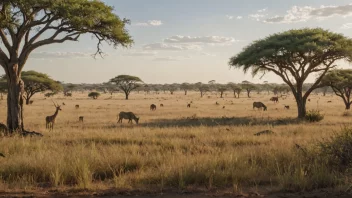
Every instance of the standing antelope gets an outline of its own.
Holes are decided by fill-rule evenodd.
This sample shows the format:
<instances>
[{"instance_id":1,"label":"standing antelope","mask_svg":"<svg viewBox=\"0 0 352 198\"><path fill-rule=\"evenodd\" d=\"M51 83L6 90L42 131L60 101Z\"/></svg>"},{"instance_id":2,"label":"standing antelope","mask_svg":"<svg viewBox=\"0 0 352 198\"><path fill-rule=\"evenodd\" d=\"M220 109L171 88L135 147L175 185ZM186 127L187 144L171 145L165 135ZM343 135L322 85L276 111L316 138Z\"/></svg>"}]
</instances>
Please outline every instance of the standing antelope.
<instances>
[{"instance_id":1,"label":"standing antelope","mask_svg":"<svg viewBox=\"0 0 352 198\"><path fill-rule=\"evenodd\" d=\"M60 106L55 104L54 102L53 102L56 109L55 113L53 115L49 116L46 117L46 128L50 130L53 130L56 118L60 109L60 111L62 110Z\"/></svg>"}]
</instances>

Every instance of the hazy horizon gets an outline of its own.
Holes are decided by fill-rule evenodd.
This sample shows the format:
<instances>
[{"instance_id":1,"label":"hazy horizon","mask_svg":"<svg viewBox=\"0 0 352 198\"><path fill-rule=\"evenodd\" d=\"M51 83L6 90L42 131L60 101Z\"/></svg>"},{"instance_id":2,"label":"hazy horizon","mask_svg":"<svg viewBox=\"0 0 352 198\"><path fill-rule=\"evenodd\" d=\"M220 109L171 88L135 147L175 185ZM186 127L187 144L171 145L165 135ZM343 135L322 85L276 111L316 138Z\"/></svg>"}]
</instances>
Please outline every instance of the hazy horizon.
<instances>
[{"instance_id":1,"label":"hazy horizon","mask_svg":"<svg viewBox=\"0 0 352 198\"><path fill-rule=\"evenodd\" d=\"M282 83L281 79L275 75L269 73L260 80L261 74L253 79L250 73L244 75L241 70L230 69L228 65L229 58L239 53L242 49L253 41L263 38L271 34L288 30L307 27L319 27L351 37L352 23L352 1L342 0L338 1L324 0L298 0L294 3L275 0L262 1L258 0L249 0L245 2L233 0L180 0L176 1L150 0L144 4L137 0L103 0L106 4L114 6L116 14L121 18L128 18L132 22L127 27L135 42L131 48L125 49L120 47L116 50L104 43L104 50L108 55L103 58L93 59L90 55L95 53L96 41L91 39L89 35L81 37L79 42L67 42L63 44L56 44L38 49L32 53L24 69L46 73L54 79L68 83L103 83L118 75L126 74L140 77L145 83L154 84L166 84L187 82L192 83L201 82L206 83L211 80L221 83L235 82L239 83L245 80L255 83L266 81L270 83ZM340 66L346 68L349 64L341 62ZM307 83L313 80L313 75ZM4 73L3 69L0 73Z\"/></svg>"}]
</instances>

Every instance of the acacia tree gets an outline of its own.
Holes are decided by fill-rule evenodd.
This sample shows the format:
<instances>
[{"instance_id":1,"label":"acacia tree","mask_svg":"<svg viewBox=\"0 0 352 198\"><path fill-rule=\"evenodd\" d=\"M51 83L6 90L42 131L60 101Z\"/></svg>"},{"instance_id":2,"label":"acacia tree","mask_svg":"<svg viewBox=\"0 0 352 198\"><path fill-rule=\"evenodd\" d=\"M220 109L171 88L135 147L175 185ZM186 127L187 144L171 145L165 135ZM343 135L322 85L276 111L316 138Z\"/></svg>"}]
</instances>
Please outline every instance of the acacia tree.
<instances>
[{"instance_id":1,"label":"acacia tree","mask_svg":"<svg viewBox=\"0 0 352 198\"><path fill-rule=\"evenodd\" d=\"M202 98L204 94L210 90L209 85L205 84L203 84L200 82L199 82L195 84L196 87L199 91L201 95Z\"/></svg>"},{"instance_id":2,"label":"acacia tree","mask_svg":"<svg viewBox=\"0 0 352 198\"><path fill-rule=\"evenodd\" d=\"M187 92L192 89L192 85L188 83L182 83L180 86L180 88L184 91L184 95L187 95Z\"/></svg>"},{"instance_id":3,"label":"acacia tree","mask_svg":"<svg viewBox=\"0 0 352 198\"><path fill-rule=\"evenodd\" d=\"M345 107L348 111L350 108L352 103L351 99L352 83L352 70L348 69L340 69L342 70L337 70L329 71L323 78L321 82L322 86L330 86L336 95L342 98L345 105Z\"/></svg>"},{"instance_id":4,"label":"acacia tree","mask_svg":"<svg viewBox=\"0 0 352 198\"><path fill-rule=\"evenodd\" d=\"M257 88L256 87L254 84L247 83L249 84L242 84L241 87L246 90L247 94L247 97L250 98L250 93Z\"/></svg>"},{"instance_id":5,"label":"acacia tree","mask_svg":"<svg viewBox=\"0 0 352 198\"><path fill-rule=\"evenodd\" d=\"M223 93L228 90L228 87L225 85L220 85L222 84L218 85L217 84L217 89L219 93L220 91L220 98L223 98Z\"/></svg>"},{"instance_id":6,"label":"acacia tree","mask_svg":"<svg viewBox=\"0 0 352 198\"><path fill-rule=\"evenodd\" d=\"M351 60L352 54L352 40L340 34L333 33L329 31L318 28L313 29L305 28L307 29L292 30L272 35L264 39L256 41L244 48L242 52L230 59L229 65L236 68L242 68L245 73L251 69L253 77L260 72L264 75L268 72L272 72L279 76L290 88L296 100L298 111L298 118L303 118L306 114L306 100L313 90L319 87L322 79L328 71L335 67L335 62L342 59ZM308 90L304 94L302 89L304 83L310 75L314 75L318 76L316 80Z\"/></svg>"},{"instance_id":7,"label":"acacia tree","mask_svg":"<svg viewBox=\"0 0 352 198\"><path fill-rule=\"evenodd\" d=\"M27 105L29 104L30 100L36 93L43 92L49 90L55 93L63 90L63 88L61 84L54 80L50 78L47 74L41 73L34 71L30 70L32 71L22 71L21 73L21 77L24 82L24 92L25 90L24 96Z\"/></svg>"},{"instance_id":8,"label":"acacia tree","mask_svg":"<svg viewBox=\"0 0 352 198\"><path fill-rule=\"evenodd\" d=\"M131 92L132 91L141 86L140 83L144 83L143 82L139 77L127 75L120 75L112 79L108 82L116 84L118 88L122 90L125 94L125 99L128 100L129 95Z\"/></svg>"},{"instance_id":9,"label":"acacia tree","mask_svg":"<svg viewBox=\"0 0 352 198\"><path fill-rule=\"evenodd\" d=\"M238 98L239 98L239 96L242 90L241 86L238 85L234 83L231 82L226 85L230 88L228 89L231 89L233 91L234 97L235 99L236 97L236 93Z\"/></svg>"},{"instance_id":10,"label":"acacia tree","mask_svg":"<svg viewBox=\"0 0 352 198\"><path fill-rule=\"evenodd\" d=\"M77 41L83 34L90 34L96 38L97 42L97 49L96 54L102 54L101 45L104 41L115 47L120 45L126 47L132 43L132 39L125 28L125 26L129 21L125 19L121 20L118 16L113 13L113 8L100 1L80 0L3 0L0 3L0 65L4 69L7 80L8 87L7 108L7 126L11 132L16 130L20 131L24 131L23 120L23 102L24 84L21 78L21 73L31 53L38 48L44 46L57 43L63 43L67 41Z\"/></svg>"}]
</instances>

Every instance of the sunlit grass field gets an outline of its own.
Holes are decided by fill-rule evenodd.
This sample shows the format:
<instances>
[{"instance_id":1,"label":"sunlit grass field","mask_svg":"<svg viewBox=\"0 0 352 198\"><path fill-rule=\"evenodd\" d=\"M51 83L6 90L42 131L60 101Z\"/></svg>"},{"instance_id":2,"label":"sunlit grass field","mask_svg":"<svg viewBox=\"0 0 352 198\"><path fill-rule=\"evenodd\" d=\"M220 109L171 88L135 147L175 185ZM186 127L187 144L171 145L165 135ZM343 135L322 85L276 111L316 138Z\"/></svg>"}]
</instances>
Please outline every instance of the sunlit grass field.
<instances>
[{"instance_id":1,"label":"sunlit grass field","mask_svg":"<svg viewBox=\"0 0 352 198\"><path fill-rule=\"evenodd\" d=\"M332 171L327 166L305 152L314 152L314 145L338 133L345 128L351 126L352 117L344 116L344 103L336 96L311 95L306 109L319 109L325 116L323 121L316 123L298 122L294 120L297 114L295 102L292 95L276 104L269 100L272 94L253 94L251 99L243 96L236 100L230 92L223 99L214 93L209 93L201 99L198 92L190 92L186 97L183 92L154 94L132 93L129 100L125 100L121 93L112 95L103 94L96 101L87 97L88 93L74 92L72 97L67 98L59 94L52 99L62 106L52 132L45 129L45 116L54 114L55 108L51 99L44 99L43 94L35 95L33 104L25 107L25 128L30 131L34 130L44 134L43 138L1 137L0 142L0 150L6 157L0 159L0 191L33 190L45 188L50 189L102 190L131 191L136 190L160 192L170 189L183 190L202 190L225 189L234 193L249 189L273 191L279 190L298 191L322 188L344 188L350 180L349 176ZM128 124L126 119L122 124L117 124L117 116L120 111L131 111L140 117L140 124ZM268 111L252 110L253 101L261 101L268 106ZM6 124L6 99L0 102L3 110L0 114L0 121ZM274 134L258 136L253 135L262 130L272 130ZM149 111L150 104L157 104L157 111ZM79 116L84 116L84 123L78 121ZM284 109L284 105L290 105L290 110ZM80 108L76 109L75 104L79 104ZM191 108L186 107L191 102Z\"/></svg>"}]
</instances>

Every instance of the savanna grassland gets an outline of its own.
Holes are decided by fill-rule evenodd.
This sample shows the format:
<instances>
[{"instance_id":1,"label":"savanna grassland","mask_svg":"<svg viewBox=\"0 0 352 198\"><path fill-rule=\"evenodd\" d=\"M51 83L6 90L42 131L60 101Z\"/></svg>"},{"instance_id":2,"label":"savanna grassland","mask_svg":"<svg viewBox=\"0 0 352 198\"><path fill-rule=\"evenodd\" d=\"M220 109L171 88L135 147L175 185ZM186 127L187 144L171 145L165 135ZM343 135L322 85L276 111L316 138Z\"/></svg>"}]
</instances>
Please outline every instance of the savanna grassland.
<instances>
[{"instance_id":1,"label":"savanna grassland","mask_svg":"<svg viewBox=\"0 0 352 198\"><path fill-rule=\"evenodd\" d=\"M215 93L200 97L198 92L191 92L185 97L181 91L171 95L166 93L158 94L131 93L130 100L124 100L123 94L104 94L96 100L89 99L86 93L75 92L72 97L63 97L61 93L52 99L59 104L65 103L57 118L53 131L48 131L45 127L45 116L54 114L55 108L50 98L45 100L43 94L35 95L33 104L25 107L25 129L44 133L44 137L25 138L21 137L1 137L0 142L0 150L6 157L0 159L0 192L7 192L44 190L54 192L79 191L84 190L89 192L102 191L124 192L133 191L145 192L182 191L220 191L237 194L248 192L264 193L282 191L308 191L321 188L348 189L350 178L348 173L342 173L332 168L321 158L316 148L319 142L323 141L351 126L352 117L344 116L344 106L341 100L335 96L312 95L306 109L320 109L325 116L323 121L316 123L299 122L294 119L297 115L296 105L292 95L276 104L268 100L273 94L253 94L252 98L234 98L230 92L222 100ZM121 111L132 111L140 117L139 124L128 124L126 119L122 124L117 124L117 114ZM263 101L268 107L268 111L252 110L253 101ZM0 122L6 122L5 100L0 102L3 110L0 114ZM253 134L265 130L273 130L273 134L257 136ZM157 105L157 111L150 111L149 106L153 103ZM84 123L78 121L78 116L84 116ZM289 110L284 109L284 105L291 105ZM185 106L192 101L190 109ZM74 108L76 104L80 105L79 109ZM160 107L161 102L165 107Z\"/></svg>"}]
</instances>

